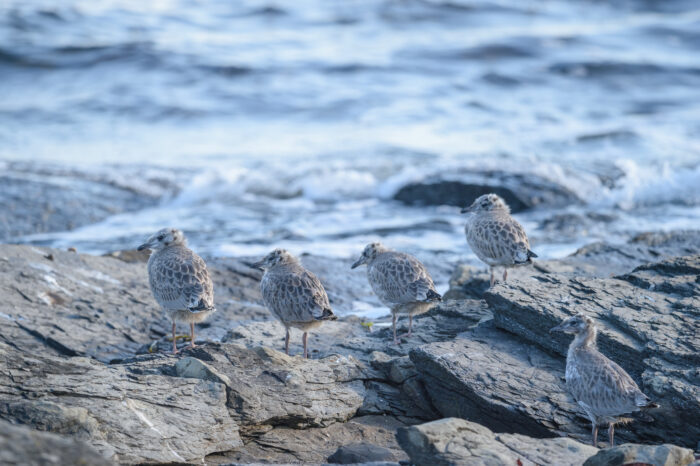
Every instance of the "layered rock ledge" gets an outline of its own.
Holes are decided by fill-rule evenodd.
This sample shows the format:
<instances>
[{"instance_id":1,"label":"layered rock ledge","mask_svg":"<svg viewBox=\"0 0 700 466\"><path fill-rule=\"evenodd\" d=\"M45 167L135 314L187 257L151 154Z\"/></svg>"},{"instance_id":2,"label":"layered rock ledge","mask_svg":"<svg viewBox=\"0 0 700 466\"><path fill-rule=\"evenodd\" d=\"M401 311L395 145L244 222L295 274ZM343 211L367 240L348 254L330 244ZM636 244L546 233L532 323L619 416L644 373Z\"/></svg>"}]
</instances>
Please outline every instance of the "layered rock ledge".
<instances>
[{"instance_id":1,"label":"layered rock ledge","mask_svg":"<svg viewBox=\"0 0 700 466\"><path fill-rule=\"evenodd\" d=\"M394 347L387 319L365 322L353 315L323 326L310 339L313 360L301 359L300 333L292 333L292 356L283 355L284 330L262 307L258 290L259 272L249 268L245 260L221 259L209 261L216 288L217 314L198 329L198 349L183 349L179 355L167 354L169 324L149 295L144 262L136 256L98 257L36 247L0 245L0 421L0 426L13 440L13 448L4 453L10 465L28 442L38 442L37 454L54 447L58 458L73 461L63 446L73 445L75 457L97 455L107 464L175 463L242 464L253 463L400 462L448 464L487 464L518 459L524 464L581 464L597 452L588 445L591 425L565 390L563 379L567 338L550 336L547 330L575 312L585 312L600 322L600 349L630 372L642 389L663 406L617 431L618 443L653 444L626 451L662 456L661 443L697 449L700 408L698 361L700 256L688 254L686 241L680 256L673 256L674 240L656 238L627 245L589 248L571 257L520 270L508 282L467 297L464 290L478 288L483 272L455 274L449 299L414 321L414 336ZM328 287L335 306L347 306L359 299L374 300L363 281L353 280L346 289L337 280L347 264L334 265L328 258L302 257ZM638 250L617 263L614 277L601 273L604 253ZM687 460L687 450L674 464Z\"/></svg>"}]
</instances>

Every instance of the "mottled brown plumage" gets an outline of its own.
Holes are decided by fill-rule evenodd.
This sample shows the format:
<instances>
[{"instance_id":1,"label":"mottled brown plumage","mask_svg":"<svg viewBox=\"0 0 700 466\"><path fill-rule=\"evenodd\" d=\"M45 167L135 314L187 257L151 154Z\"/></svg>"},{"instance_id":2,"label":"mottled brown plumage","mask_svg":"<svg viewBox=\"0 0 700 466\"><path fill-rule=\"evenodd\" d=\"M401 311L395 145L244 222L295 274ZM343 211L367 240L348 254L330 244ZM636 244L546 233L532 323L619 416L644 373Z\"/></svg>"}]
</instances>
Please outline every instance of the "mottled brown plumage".
<instances>
[{"instance_id":1,"label":"mottled brown plumage","mask_svg":"<svg viewBox=\"0 0 700 466\"><path fill-rule=\"evenodd\" d=\"M352 268L366 263L368 280L373 290L383 304L391 309L392 315L394 343L398 344L396 332L397 314L404 313L409 315L409 330L407 336L411 336L412 322L413 316L424 313L431 309L442 298L435 289L433 281L424 265L415 257L405 253L390 250L379 243L372 243L366 246L360 258L353 264Z\"/></svg>"},{"instance_id":2,"label":"mottled brown plumage","mask_svg":"<svg viewBox=\"0 0 700 466\"><path fill-rule=\"evenodd\" d=\"M463 213L469 213L470 215L465 226L466 239L471 249L479 259L490 266L491 278L491 286L495 284L494 271L495 266L504 266L503 281L507 280L507 268L528 264L532 262L531 258L538 256L530 250L529 240L523 228L510 214L510 209L502 198L494 194L487 194L476 199L471 206L462 210Z\"/></svg>"},{"instance_id":3,"label":"mottled brown plumage","mask_svg":"<svg viewBox=\"0 0 700 466\"><path fill-rule=\"evenodd\" d=\"M191 347L195 347L194 324L204 320L215 311L214 300L213 283L209 275L205 262L186 245L186 240L181 231L171 228L165 228L152 235L143 245L139 246L138 250L149 249L153 250L148 262L149 282L154 298L172 320L173 344L173 352L177 353L175 333L177 320L190 323L191 331Z\"/></svg>"},{"instance_id":4,"label":"mottled brown plumage","mask_svg":"<svg viewBox=\"0 0 700 466\"><path fill-rule=\"evenodd\" d=\"M321 325L325 321L338 318L332 312L328 297L319 279L312 273L304 268L294 256L282 249L276 249L254 265L265 270L261 283L261 292L265 304L272 313L286 328L285 350L289 355L289 328L294 327L303 330L304 357L308 357L307 341L308 331Z\"/></svg>"},{"instance_id":5,"label":"mottled brown plumage","mask_svg":"<svg viewBox=\"0 0 700 466\"><path fill-rule=\"evenodd\" d=\"M614 445L614 424L628 420L622 416L647 408L656 407L637 385L624 369L598 351L596 344L597 329L592 319L579 313L551 330L574 334L575 337L568 350L565 378L568 389L594 425L592 429L593 445L597 447L597 433L599 424L608 424L610 445Z\"/></svg>"}]
</instances>

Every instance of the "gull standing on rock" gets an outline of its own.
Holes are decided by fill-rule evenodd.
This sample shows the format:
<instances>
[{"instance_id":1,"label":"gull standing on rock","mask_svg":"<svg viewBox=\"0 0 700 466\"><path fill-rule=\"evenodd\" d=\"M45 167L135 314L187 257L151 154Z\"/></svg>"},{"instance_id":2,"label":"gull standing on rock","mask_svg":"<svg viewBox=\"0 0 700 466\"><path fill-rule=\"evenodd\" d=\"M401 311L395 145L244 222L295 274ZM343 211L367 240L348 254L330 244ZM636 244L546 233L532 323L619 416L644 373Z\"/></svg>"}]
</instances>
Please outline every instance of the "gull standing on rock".
<instances>
[{"instance_id":1,"label":"gull standing on rock","mask_svg":"<svg viewBox=\"0 0 700 466\"><path fill-rule=\"evenodd\" d=\"M494 273L494 266L504 266L503 280L506 281L508 268L532 263L532 258L537 256L530 248L528 238L523 228L510 214L510 209L503 199L495 194L487 194L479 197L468 207L463 208L461 212L472 214L468 217L465 229L467 242L476 256L490 267L491 278L490 285L493 286L495 282Z\"/></svg>"},{"instance_id":2,"label":"gull standing on rock","mask_svg":"<svg viewBox=\"0 0 700 466\"><path fill-rule=\"evenodd\" d=\"M576 335L568 350L565 376L567 388L592 422L592 446L597 447L598 425L607 423L609 436L610 447L614 446L614 425L619 422L628 422L632 420L621 416L645 409L658 407L639 388L632 378L617 364L599 352L596 346L597 329L593 320L582 313L568 319L550 330L551 333L558 331Z\"/></svg>"},{"instance_id":3,"label":"gull standing on rock","mask_svg":"<svg viewBox=\"0 0 700 466\"><path fill-rule=\"evenodd\" d=\"M173 228L163 228L149 238L145 243L138 247L139 251L150 248L153 252L148 261L149 284L155 299L172 320L173 348L173 353L177 353L176 336L176 321L190 322L191 334L190 348L196 347L194 324L200 322L216 311L214 304L213 284L204 261L186 245L186 239L181 231Z\"/></svg>"},{"instance_id":4,"label":"gull standing on rock","mask_svg":"<svg viewBox=\"0 0 700 466\"><path fill-rule=\"evenodd\" d=\"M435 289L433 281L423 264L415 257L406 253L389 250L380 243L376 242L367 245L359 259L352 265L353 269L363 264L367 264L367 276L371 287L382 303L391 309L394 344L399 344L396 333L397 315L401 313L409 315L409 329L406 336L411 337L413 315L425 313L442 299Z\"/></svg>"},{"instance_id":5,"label":"gull standing on rock","mask_svg":"<svg viewBox=\"0 0 700 466\"><path fill-rule=\"evenodd\" d=\"M304 359L309 356L307 341L308 331L319 326L325 321L337 319L331 309L327 294L319 279L312 273L304 268L296 257L283 249L275 249L261 260L252 266L265 270L261 283L261 292L265 304L275 317L279 319L286 329L285 352L289 355L290 326L303 330Z\"/></svg>"}]
</instances>

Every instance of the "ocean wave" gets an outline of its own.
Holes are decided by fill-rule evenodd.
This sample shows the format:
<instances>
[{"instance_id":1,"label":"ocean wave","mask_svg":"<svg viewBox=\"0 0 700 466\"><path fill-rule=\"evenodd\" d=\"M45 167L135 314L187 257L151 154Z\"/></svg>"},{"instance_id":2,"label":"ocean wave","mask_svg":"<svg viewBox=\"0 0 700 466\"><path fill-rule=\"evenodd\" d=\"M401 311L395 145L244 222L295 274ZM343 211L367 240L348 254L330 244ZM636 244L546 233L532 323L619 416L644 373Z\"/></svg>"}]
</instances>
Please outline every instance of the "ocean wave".
<instances>
[{"instance_id":1,"label":"ocean wave","mask_svg":"<svg viewBox=\"0 0 700 466\"><path fill-rule=\"evenodd\" d=\"M17 45L14 49L0 48L0 66L11 66L21 68L32 68L55 69L59 68L76 69L83 69L111 62L128 60L152 65L159 61L159 55L148 42L127 43L86 45L71 45L55 47L35 46L30 47Z\"/></svg>"},{"instance_id":2,"label":"ocean wave","mask_svg":"<svg viewBox=\"0 0 700 466\"><path fill-rule=\"evenodd\" d=\"M603 203L617 206L627 210L645 206L679 205L686 206L700 206L700 165L692 167L674 167L667 162L660 167L651 165L642 165L632 160L621 160L615 164L625 173L615 189L608 190Z\"/></svg>"},{"instance_id":3,"label":"ocean wave","mask_svg":"<svg viewBox=\"0 0 700 466\"><path fill-rule=\"evenodd\" d=\"M552 64L547 68L552 72L576 77L587 78L600 78L608 76L638 76L646 78L653 76L674 74L675 75L682 74L695 76L700 75L700 67L674 65L669 63L662 64L637 62L628 62L608 60L609 61L584 62L565 62Z\"/></svg>"}]
</instances>

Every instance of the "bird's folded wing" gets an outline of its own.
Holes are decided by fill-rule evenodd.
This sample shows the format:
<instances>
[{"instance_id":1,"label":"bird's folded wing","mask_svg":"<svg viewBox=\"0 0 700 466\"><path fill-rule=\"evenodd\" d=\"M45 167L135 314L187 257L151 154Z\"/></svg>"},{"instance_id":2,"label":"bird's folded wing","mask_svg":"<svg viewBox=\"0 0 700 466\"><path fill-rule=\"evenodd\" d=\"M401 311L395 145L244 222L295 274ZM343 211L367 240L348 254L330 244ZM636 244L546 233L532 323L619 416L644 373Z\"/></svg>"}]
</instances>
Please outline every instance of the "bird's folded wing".
<instances>
[{"instance_id":1,"label":"bird's folded wing","mask_svg":"<svg viewBox=\"0 0 700 466\"><path fill-rule=\"evenodd\" d=\"M588 404L597 416L615 416L635 411L637 394L641 392L631 377L617 364L597 351L583 353L577 359L578 373L580 378L579 387L575 394L576 398Z\"/></svg>"},{"instance_id":2,"label":"bird's folded wing","mask_svg":"<svg viewBox=\"0 0 700 466\"><path fill-rule=\"evenodd\" d=\"M213 309L213 284L203 260L195 253L184 255L175 255L162 258L157 265L151 268L150 278L151 286L157 301L166 309L177 310L190 310L195 313Z\"/></svg>"},{"instance_id":3,"label":"bird's folded wing","mask_svg":"<svg viewBox=\"0 0 700 466\"><path fill-rule=\"evenodd\" d=\"M428 299L428 290L434 290L434 283L422 263L412 256L400 254L395 254L385 260L378 261L370 268L370 278L374 289L382 301L398 304L419 301L424 301Z\"/></svg>"},{"instance_id":4,"label":"bird's folded wing","mask_svg":"<svg viewBox=\"0 0 700 466\"><path fill-rule=\"evenodd\" d=\"M325 310L331 310L328 297L321 283L316 276L309 272L305 270L296 273L274 274L266 274L261 283L261 289L266 305L282 320L286 322L309 322L321 318Z\"/></svg>"}]
</instances>

